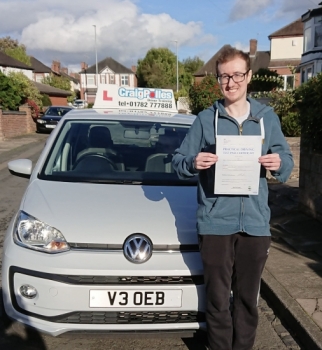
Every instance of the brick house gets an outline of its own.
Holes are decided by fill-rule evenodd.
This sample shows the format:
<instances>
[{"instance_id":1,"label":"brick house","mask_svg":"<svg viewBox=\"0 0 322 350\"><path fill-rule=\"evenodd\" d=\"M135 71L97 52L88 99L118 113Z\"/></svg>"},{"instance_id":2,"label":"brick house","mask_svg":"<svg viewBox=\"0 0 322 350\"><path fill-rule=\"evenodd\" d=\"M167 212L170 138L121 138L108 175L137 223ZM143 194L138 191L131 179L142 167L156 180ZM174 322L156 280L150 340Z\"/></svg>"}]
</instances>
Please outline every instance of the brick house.
<instances>
[{"instance_id":1,"label":"brick house","mask_svg":"<svg viewBox=\"0 0 322 350\"><path fill-rule=\"evenodd\" d=\"M257 39L250 39L250 48L249 52L251 63L251 68L254 74L261 68L268 68L270 57L269 51L257 51ZM197 83L201 82L204 77L208 75L216 75L216 62L221 52L227 48L232 47L229 45L224 45L209 61L194 74L195 80Z\"/></svg>"},{"instance_id":2,"label":"brick house","mask_svg":"<svg viewBox=\"0 0 322 350\"><path fill-rule=\"evenodd\" d=\"M289 24L269 35L270 45L270 60L268 68L271 70L275 71L284 78L284 89L297 87L300 83L300 73L293 74L290 69L289 66L297 68L300 63L303 50L303 24L301 19L297 19L297 20Z\"/></svg>"},{"instance_id":3,"label":"brick house","mask_svg":"<svg viewBox=\"0 0 322 350\"><path fill-rule=\"evenodd\" d=\"M99 84L115 84L119 86L135 87L137 86L136 67L134 66L130 69L126 67L112 58L108 57L97 63L97 78L96 75L96 64L89 66L84 62L81 63L80 80L80 93L81 99L83 99L92 104L95 100L97 88Z\"/></svg>"}]
</instances>

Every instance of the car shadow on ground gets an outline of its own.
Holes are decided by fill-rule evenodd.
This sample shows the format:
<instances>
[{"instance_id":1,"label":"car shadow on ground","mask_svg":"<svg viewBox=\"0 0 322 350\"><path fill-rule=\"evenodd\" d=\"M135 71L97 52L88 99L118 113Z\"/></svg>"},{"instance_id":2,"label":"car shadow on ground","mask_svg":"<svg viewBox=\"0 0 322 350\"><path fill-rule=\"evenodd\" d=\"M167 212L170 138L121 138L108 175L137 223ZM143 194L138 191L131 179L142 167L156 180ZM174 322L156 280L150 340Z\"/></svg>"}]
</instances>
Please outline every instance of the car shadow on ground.
<instances>
[{"instance_id":1,"label":"car shadow on ground","mask_svg":"<svg viewBox=\"0 0 322 350\"><path fill-rule=\"evenodd\" d=\"M47 348L43 339L40 333L32 328L26 327L22 324L16 321L12 321L5 313L3 304L2 293L2 289L0 286L0 349L9 350L46 350Z\"/></svg>"},{"instance_id":2,"label":"car shadow on ground","mask_svg":"<svg viewBox=\"0 0 322 350\"><path fill-rule=\"evenodd\" d=\"M193 338L182 338L182 340L189 350L206 350L208 349L207 344L208 344L207 339L206 332L201 331L196 333L195 334Z\"/></svg>"}]
</instances>

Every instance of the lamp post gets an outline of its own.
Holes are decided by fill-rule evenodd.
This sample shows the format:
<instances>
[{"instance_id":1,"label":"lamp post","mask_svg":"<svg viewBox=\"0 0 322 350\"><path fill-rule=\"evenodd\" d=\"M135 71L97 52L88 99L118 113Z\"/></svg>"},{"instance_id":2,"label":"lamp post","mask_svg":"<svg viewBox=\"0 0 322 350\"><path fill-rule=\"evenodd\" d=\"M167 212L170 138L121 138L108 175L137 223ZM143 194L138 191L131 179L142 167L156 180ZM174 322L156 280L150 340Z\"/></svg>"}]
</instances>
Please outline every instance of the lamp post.
<instances>
[{"instance_id":1,"label":"lamp post","mask_svg":"<svg viewBox=\"0 0 322 350\"><path fill-rule=\"evenodd\" d=\"M178 40L173 40L176 44L176 77L177 93L179 89L179 84L178 69Z\"/></svg>"},{"instance_id":2,"label":"lamp post","mask_svg":"<svg viewBox=\"0 0 322 350\"><path fill-rule=\"evenodd\" d=\"M96 25L93 25L94 29L95 37L95 51L96 67L96 83L98 89L98 69L97 54L97 47L96 32Z\"/></svg>"}]
</instances>

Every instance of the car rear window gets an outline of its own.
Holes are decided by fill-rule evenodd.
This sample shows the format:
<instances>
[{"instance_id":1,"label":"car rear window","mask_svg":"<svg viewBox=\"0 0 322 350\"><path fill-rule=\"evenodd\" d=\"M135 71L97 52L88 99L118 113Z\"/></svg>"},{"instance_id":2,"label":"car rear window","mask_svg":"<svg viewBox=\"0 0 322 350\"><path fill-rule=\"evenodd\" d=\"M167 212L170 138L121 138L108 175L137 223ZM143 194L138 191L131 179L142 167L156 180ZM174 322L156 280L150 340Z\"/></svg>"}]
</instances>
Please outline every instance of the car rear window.
<instances>
[{"instance_id":1,"label":"car rear window","mask_svg":"<svg viewBox=\"0 0 322 350\"><path fill-rule=\"evenodd\" d=\"M189 129L190 125L170 123L159 123L144 121L125 121L111 120L105 121L85 120L79 121L67 120L61 129L43 167L39 177L45 180L79 182L100 182L127 184L188 185L195 185L196 177L189 181L180 181L172 166L172 159L175 149L179 147Z\"/></svg>"}]
</instances>

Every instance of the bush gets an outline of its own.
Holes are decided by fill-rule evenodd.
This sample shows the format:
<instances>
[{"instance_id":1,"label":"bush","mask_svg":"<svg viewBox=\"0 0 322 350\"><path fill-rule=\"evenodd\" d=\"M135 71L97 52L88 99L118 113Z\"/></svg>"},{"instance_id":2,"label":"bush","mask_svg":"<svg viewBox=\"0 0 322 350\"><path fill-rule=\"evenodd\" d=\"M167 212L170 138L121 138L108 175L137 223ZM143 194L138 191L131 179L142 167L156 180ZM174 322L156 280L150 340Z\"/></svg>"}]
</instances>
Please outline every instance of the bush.
<instances>
[{"instance_id":1,"label":"bush","mask_svg":"<svg viewBox=\"0 0 322 350\"><path fill-rule=\"evenodd\" d=\"M45 107L52 106L52 103L48 95L47 94L43 94L42 97L42 105Z\"/></svg>"},{"instance_id":2,"label":"bush","mask_svg":"<svg viewBox=\"0 0 322 350\"><path fill-rule=\"evenodd\" d=\"M208 75L200 83L196 83L190 88L189 92L190 108L193 114L197 114L201 111L213 105L216 100L222 98L222 95L219 84L216 78L212 75Z\"/></svg>"},{"instance_id":3,"label":"bush","mask_svg":"<svg viewBox=\"0 0 322 350\"><path fill-rule=\"evenodd\" d=\"M5 75L0 71L0 104L3 108L5 110L17 110L23 99L21 95L20 96L20 91L19 86L16 85L10 78Z\"/></svg>"},{"instance_id":4,"label":"bush","mask_svg":"<svg viewBox=\"0 0 322 350\"><path fill-rule=\"evenodd\" d=\"M271 98L269 105L273 107L276 114L279 116L281 124L282 130L285 136L293 137L301 135L301 129L300 125L299 112L297 107L296 102L295 90L289 90L285 91L281 90L274 90L267 95Z\"/></svg>"},{"instance_id":5,"label":"bush","mask_svg":"<svg viewBox=\"0 0 322 350\"><path fill-rule=\"evenodd\" d=\"M322 151L322 120L321 116L322 106L322 73L320 73L315 77L313 77L306 82L301 85L296 91L297 106L300 112L299 117L301 126L302 134L302 141L304 146L309 147L313 151L321 153Z\"/></svg>"},{"instance_id":6,"label":"bush","mask_svg":"<svg viewBox=\"0 0 322 350\"><path fill-rule=\"evenodd\" d=\"M284 80L279 75L276 71L272 71L268 69L260 68L254 75L253 73L252 79L249 85L248 86L248 91L251 92L256 92L271 91L278 88L282 88L284 84Z\"/></svg>"}]
</instances>

